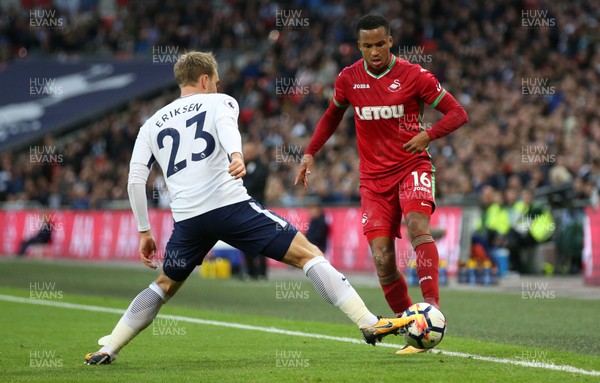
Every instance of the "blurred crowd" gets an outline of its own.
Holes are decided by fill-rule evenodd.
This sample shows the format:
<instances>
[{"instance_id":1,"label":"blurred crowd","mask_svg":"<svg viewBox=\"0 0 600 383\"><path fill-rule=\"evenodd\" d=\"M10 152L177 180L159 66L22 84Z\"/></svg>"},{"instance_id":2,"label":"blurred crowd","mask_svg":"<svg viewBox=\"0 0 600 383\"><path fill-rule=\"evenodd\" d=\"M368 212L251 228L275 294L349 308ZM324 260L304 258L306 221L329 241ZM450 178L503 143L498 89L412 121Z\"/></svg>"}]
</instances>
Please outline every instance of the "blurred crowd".
<instances>
[{"instance_id":1,"label":"blurred crowd","mask_svg":"<svg viewBox=\"0 0 600 383\"><path fill-rule=\"evenodd\" d=\"M395 53L432 71L466 109L470 123L448 137L431 143L430 150L436 170L436 194L441 203L478 195L487 185L498 191L514 190L517 195L524 189L534 190L537 194L558 195L563 204L576 199L585 204L597 204L600 181L600 10L593 1L495 1L455 2L448 0L367 1L363 2L310 0L300 1L113 1L114 7L98 8L99 1L89 0L78 9L60 7L60 1L47 5L65 19L67 27L50 29L31 29L28 12L4 4L0 18L0 61L15 63L26 57L60 57L64 59L87 55L111 55L121 58L150 56L156 47L175 46L181 49L212 50L220 62L221 91L235 97L240 105L240 128L246 141L253 142L270 170L265 192L266 204L300 204L306 195L317 196L326 204L345 204L358 202L359 169L352 111L348 111L336 133L317 156L308 191L293 185L299 160L318 121L332 97L332 86L340 70L360 58L353 25L360 16L370 12L384 14L391 22ZM29 149L0 154L0 201L36 200L45 205L92 209L108 201L126 199L126 181L130 154L139 126L156 110L178 96L173 88L152 99L132 101L125 111L115 112L64 137L47 137L41 145L56 145L63 160L41 165L29 161ZM152 192L165 186L156 170L149 184L149 193L158 205L163 194ZM441 115L436 111L426 107L423 126L430 127Z\"/></svg>"}]
</instances>

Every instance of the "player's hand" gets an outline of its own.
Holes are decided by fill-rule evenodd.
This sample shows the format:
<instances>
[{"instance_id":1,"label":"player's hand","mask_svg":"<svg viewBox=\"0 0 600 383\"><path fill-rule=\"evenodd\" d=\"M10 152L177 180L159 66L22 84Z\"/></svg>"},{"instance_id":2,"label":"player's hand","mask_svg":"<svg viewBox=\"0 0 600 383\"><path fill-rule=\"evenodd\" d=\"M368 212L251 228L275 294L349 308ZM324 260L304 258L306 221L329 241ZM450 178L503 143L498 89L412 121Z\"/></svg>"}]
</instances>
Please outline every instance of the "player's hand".
<instances>
[{"instance_id":1,"label":"player's hand","mask_svg":"<svg viewBox=\"0 0 600 383\"><path fill-rule=\"evenodd\" d=\"M425 150L428 146L431 140L426 131L422 131L402 146L406 151L412 154L416 154L420 153Z\"/></svg>"},{"instance_id":2,"label":"player's hand","mask_svg":"<svg viewBox=\"0 0 600 383\"><path fill-rule=\"evenodd\" d=\"M303 183L305 190L308 186L308 176L311 172L313 164L313 156L309 154L305 154L302 159L300 167L298 171L297 176L295 180L294 185L298 185L299 182Z\"/></svg>"},{"instance_id":3,"label":"player's hand","mask_svg":"<svg viewBox=\"0 0 600 383\"><path fill-rule=\"evenodd\" d=\"M149 267L153 269L157 269L157 265L152 261L155 256L156 250L156 243L150 231L147 232L140 233L140 240L139 251L142 262Z\"/></svg>"},{"instance_id":4,"label":"player's hand","mask_svg":"<svg viewBox=\"0 0 600 383\"><path fill-rule=\"evenodd\" d=\"M233 176L236 179L243 178L246 174L246 170L244 162L243 157L240 152L236 152L231 154L231 162L229 165L228 170L229 174Z\"/></svg>"}]
</instances>

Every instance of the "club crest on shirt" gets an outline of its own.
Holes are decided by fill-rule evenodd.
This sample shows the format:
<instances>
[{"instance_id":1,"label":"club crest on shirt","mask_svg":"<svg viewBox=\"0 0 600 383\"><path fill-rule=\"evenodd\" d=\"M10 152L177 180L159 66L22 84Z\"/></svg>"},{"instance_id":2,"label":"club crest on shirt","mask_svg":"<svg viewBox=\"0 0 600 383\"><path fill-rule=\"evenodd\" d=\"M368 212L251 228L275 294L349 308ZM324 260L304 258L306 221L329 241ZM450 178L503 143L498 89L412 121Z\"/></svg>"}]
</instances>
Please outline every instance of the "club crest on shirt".
<instances>
[{"instance_id":1,"label":"club crest on shirt","mask_svg":"<svg viewBox=\"0 0 600 383\"><path fill-rule=\"evenodd\" d=\"M392 84L390 84L389 88L388 86L388 90L391 92L396 92L400 90L401 88L401 84L399 80L397 79L395 79Z\"/></svg>"}]
</instances>

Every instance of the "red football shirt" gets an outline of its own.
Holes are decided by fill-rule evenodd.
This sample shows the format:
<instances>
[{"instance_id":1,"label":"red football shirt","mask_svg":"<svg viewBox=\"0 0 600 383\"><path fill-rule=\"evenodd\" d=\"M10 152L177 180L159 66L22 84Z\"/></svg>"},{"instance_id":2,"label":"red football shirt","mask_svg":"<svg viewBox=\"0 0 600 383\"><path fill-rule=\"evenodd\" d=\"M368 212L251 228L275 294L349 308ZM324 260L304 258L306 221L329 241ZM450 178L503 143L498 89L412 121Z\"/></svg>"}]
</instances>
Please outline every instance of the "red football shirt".
<instances>
[{"instance_id":1,"label":"red football shirt","mask_svg":"<svg viewBox=\"0 0 600 383\"><path fill-rule=\"evenodd\" d=\"M425 102L435 108L446 92L433 74L419 65L408 62L392 55L392 59L388 68L378 75L368 71L366 62L362 59L350 66L343 69L335 83L334 103L339 107L346 107L351 105L354 111L361 176L364 179L380 178L390 176L423 159L431 159L426 151L419 154L410 154L401 146L421 131L422 112Z\"/></svg>"}]
</instances>

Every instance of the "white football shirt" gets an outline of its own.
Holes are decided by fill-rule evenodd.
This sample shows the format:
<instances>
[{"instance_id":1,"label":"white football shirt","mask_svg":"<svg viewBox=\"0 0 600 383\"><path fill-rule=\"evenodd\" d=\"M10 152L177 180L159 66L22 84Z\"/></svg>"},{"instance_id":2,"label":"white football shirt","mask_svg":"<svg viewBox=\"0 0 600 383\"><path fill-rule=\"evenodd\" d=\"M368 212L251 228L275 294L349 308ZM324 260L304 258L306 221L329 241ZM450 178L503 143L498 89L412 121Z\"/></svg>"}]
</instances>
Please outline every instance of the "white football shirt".
<instances>
[{"instance_id":1,"label":"white football shirt","mask_svg":"<svg viewBox=\"0 0 600 383\"><path fill-rule=\"evenodd\" d=\"M193 94L179 98L161 109L145 122L139 131L132 155L131 165L140 164L150 168L155 160L160 165L171 197L170 207L175 221L188 219L218 208L250 199L241 179L237 180L227 172L230 163L229 154L237 151L241 153L241 140L237 125L239 110L237 101L228 95L215 93L216 94Z\"/></svg>"}]
</instances>

